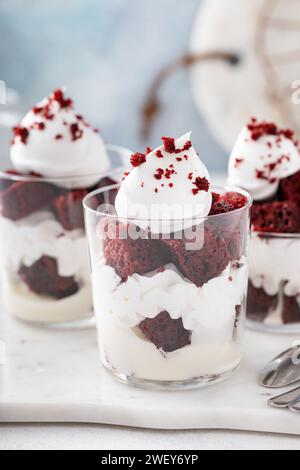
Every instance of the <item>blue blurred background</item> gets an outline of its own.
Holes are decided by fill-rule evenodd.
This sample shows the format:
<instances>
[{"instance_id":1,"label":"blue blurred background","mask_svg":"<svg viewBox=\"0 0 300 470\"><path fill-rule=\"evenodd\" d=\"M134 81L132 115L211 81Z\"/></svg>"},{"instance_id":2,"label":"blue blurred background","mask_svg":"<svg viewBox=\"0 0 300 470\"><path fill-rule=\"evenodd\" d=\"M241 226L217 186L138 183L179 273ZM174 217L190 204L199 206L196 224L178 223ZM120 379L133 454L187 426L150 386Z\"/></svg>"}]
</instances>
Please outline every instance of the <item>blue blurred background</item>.
<instances>
[{"instance_id":1,"label":"blue blurred background","mask_svg":"<svg viewBox=\"0 0 300 470\"><path fill-rule=\"evenodd\" d=\"M155 146L162 135L179 136L192 128L194 144L211 170L218 171L226 168L226 155L209 133L193 102L188 72L180 71L166 82L161 93L164 105L162 112L156 121L148 141L144 143L139 139L141 108L152 80L164 64L184 53L188 48L193 21L201 0L177 1L173 0L0 0L0 77L8 87L16 89L21 95L20 107L23 111L57 87L63 85L67 86L69 94L74 98L77 110L83 114L96 126L100 128L106 141L127 146L135 150L143 149L145 144Z\"/></svg>"}]
</instances>

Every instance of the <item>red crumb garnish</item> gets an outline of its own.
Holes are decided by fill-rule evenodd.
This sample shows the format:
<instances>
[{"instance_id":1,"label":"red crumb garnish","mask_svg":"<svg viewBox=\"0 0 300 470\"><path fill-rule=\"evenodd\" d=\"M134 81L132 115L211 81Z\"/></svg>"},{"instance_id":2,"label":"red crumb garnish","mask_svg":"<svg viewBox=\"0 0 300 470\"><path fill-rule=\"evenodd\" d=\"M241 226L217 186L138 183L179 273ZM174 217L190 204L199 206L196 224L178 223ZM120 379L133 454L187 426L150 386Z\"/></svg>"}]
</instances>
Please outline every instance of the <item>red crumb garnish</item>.
<instances>
[{"instance_id":1,"label":"red crumb garnish","mask_svg":"<svg viewBox=\"0 0 300 470\"><path fill-rule=\"evenodd\" d=\"M60 140L64 138L63 137L61 134L57 134L55 137L56 140Z\"/></svg>"},{"instance_id":2,"label":"red crumb garnish","mask_svg":"<svg viewBox=\"0 0 300 470\"><path fill-rule=\"evenodd\" d=\"M192 142L190 140L186 142L182 148L180 148L176 149L175 143L175 139L170 137L162 137L163 145L164 145L164 149L167 153L174 154L172 153L178 154L184 151L188 151L192 146ZM184 156L185 159L187 159L187 156Z\"/></svg>"},{"instance_id":3,"label":"red crumb garnish","mask_svg":"<svg viewBox=\"0 0 300 470\"><path fill-rule=\"evenodd\" d=\"M255 141L259 140L262 136L278 136L277 143L279 145L281 141L280 137L284 137L293 141L294 141L294 132L290 129L280 129L275 123L263 121L259 123L256 118L252 118L247 126L248 130L249 130L251 135L251 139ZM270 147L270 143L266 144Z\"/></svg>"},{"instance_id":4,"label":"red crumb garnish","mask_svg":"<svg viewBox=\"0 0 300 470\"><path fill-rule=\"evenodd\" d=\"M193 179L193 172L192 172L188 174L188 179L191 180Z\"/></svg>"},{"instance_id":5,"label":"red crumb garnish","mask_svg":"<svg viewBox=\"0 0 300 470\"><path fill-rule=\"evenodd\" d=\"M175 139L170 137L162 137L162 138L164 149L167 153L171 153L169 154L175 153Z\"/></svg>"},{"instance_id":6,"label":"red crumb garnish","mask_svg":"<svg viewBox=\"0 0 300 470\"><path fill-rule=\"evenodd\" d=\"M60 107L63 108L71 108L73 105L73 101L69 98L65 98L64 96L64 92L60 89L58 89L53 92L53 100L59 103Z\"/></svg>"},{"instance_id":7,"label":"red crumb garnish","mask_svg":"<svg viewBox=\"0 0 300 470\"><path fill-rule=\"evenodd\" d=\"M154 192L157 193L158 193L158 188L155 188Z\"/></svg>"},{"instance_id":8,"label":"red crumb garnish","mask_svg":"<svg viewBox=\"0 0 300 470\"><path fill-rule=\"evenodd\" d=\"M243 158L236 158L235 161L235 165L233 165L237 168L244 160Z\"/></svg>"},{"instance_id":9,"label":"red crumb garnish","mask_svg":"<svg viewBox=\"0 0 300 470\"><path fill-rule=\"evenodd\" d=\"M43 122L38 122L40 123L36 123L35 125L38 130L44 130L46 126L45 125Z\"/></svg>"},{"instance_id":10,"label":"red crumb garnish","mask_svg":"<svg viewBox=\"0 0 300 470\"><path fill-rule=\"evenodd\" d=\"M184 151L188 151L192 146L192 142L190 140L186 142L183 147L175 150L175 153L180 153Z\"/></svg>"},{"instance_id":11,"label":"red crumb garnish","mask_svg":"<svg viewBox=\"0 0 300 470\"><path fill-rule=\"evenodd\" d=\"M255 172L256 173L256 177L257 179L266 180L268 181L269 179L267 175L266 175L264 171L256 169Z\"/></svg>"},{"instance_id":12,"label":"red crumb garnish","mask_svg":"<svg viewBox=\"0 0 300 470\"><path fill-rule=\"evenodd\" d=\"M131 156L130 162L133 167L137 167L146 162L146 155L142 153L137 152Z\"/></svg>"},{"instance_id":13,"label":"red crumb garnish","mask_svg":"<svg viewBox=\"0 0 300 470\"><path fill-rule=\"evenodd\" d=\"M164 170L162 168L158 168L156 171L155 175L154 173L154 178L158 180L161 180L163 175L164 175Z\"/></svg>"},{"instance_id":14,"label":"red crumb garnish","mask_svg":"<svg viewBox=\"0 0 300 470\"><path fill-rule=\"evenodd\" d=\"M192 183L197 187L192 189L192 191L194 195L196 195L201 191L203 191L208 192L210 185L209 181L204 177L196 177L195 181Z\"/></svg>"},{"instance_id":15,"label":"red crumb garnish","mask_svg":"<svg viewBox=\"0 0 300 470\"><path fill-rule=\"evenodd\" d=\"M147 147L145 153L145 155L147 155L152 152L152 148L151 147Z\"/></svg>"},{"instance_id":16,"label":"red crumb garnish","mask_svg":"<svg viewBox=\"0 0 300 470\"><path fill-rule=\"evenodd\" d=\"M156 152L156 156L159 158L163 158L163 154L162 154L161 150L157 150Z\"/></svg>"},{"instance_id":17,"label":"red crumb garnish","mask_svg":"<svg viewBox=\"0 0 300 470\"><path fill-rule=\"evenodd\" d=\"M182 160L182 158L180 157L176 157L176 160L179 162L183 161Z\"/></svg>"},{"instance_id":18,"label":"red crumb garnish","mask_svg":"<svg viewBox=\"0 0 300 470\"><path fill-rule=\"evenodd\" d=\"M122 180L123 182L126 178L130 173L131 172L126 172L123 174Z\"/></svg>"},{"instance_id":19,"label":"red crumb garnish","mask_svg":"<svg viewBox=\"0 0 300 470\"><path fill-rule=\"evenodd\" d=\"M171 164L169 168L165 170L165 177L166 179L170 179L172 175L176 174L176 171L174 170L174 166L172 165Z\"/></svg>"},{"instance_id":20,"label":"red crumb garnish","mask_svg":"<svg viewBox=\"0 0 300 470\"><path fill-rule=\"evenodd\" d=\"M174 184L173 183L169 183L169 187L172 188L173 188Z\"/></svg>"},{"instance_id":21,"label":"red crumb garnish","mask_svg":"<svg viewBox=\"0 0 300 470\"><path fill-rule=\"evenodd\" d=\"M13 133L15 138L18 137L19 137L21 142L24 144L26 144L29 136L29 131L27 128L19 126L17 126L13 128Z\"/></svg>"},{"instance_id":22,"label":"red crumb garnish","mask_svg":"<svg viewBox=\"0 0 300 470\"><path fill-rule=\"evenodd\" d=\"M75 141L81 138L82 138L83 134L83 130L80 129L77 123L73 123L70 125L70 129L72 140L73 141Z\"/></svg>"}]
</instances>

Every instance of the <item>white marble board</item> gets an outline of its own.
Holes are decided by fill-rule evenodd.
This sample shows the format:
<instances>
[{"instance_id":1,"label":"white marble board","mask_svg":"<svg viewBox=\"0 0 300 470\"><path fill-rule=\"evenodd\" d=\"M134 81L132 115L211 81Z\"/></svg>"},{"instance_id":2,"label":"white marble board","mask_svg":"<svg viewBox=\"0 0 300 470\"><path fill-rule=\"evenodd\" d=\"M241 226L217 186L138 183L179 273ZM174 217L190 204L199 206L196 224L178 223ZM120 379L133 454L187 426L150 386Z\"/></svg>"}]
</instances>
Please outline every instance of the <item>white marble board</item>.
<instances>
[{"instance_id":1,"label":"white marble board","mask_svg":"<svg viewBox=\"0 0 300 470\"><path fill-rule=\"evenodd\" d=\"M275 393L259 387L256 382L258 372L266 362L287 347L297 338L290 336L267 336L261 333L247 332L243 365L233 378L224 383L196 391L176 392L156 392L139 390L117 383L103 372L98 356L95 331L93 328L82 330L55 330L22 324L0 312L0 340L5 341L6 357L5 365L0 366L0 422L73 422L111 424L146 428L165 429L229 429L281 433L300 435L300 415L283 410L272 409L267 406L267 397Z\"/></svg>"}]
</instances>

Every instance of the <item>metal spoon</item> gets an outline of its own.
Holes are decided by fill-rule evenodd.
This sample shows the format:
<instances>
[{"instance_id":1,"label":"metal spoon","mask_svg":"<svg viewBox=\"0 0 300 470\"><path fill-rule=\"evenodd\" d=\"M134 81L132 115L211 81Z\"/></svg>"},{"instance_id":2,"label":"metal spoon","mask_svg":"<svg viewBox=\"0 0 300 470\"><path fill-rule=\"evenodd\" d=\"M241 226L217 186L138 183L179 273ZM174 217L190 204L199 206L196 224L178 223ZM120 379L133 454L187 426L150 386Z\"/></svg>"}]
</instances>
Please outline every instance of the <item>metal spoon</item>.
<instances>
[{"instance_id":1,"label":"metal spoon","mask_svg":"<svg viewBox=\"0 0 300 470\"><path fill-rule=\"evenodd\" d=\"M264 368L259 377L259 384L264 387L271 388L281 388L297 383L300 379L300 342L298 342L293 344L291 348L279 355Z\"/></svg>"},{"instance_id":2,"label":"metal spoon","mask_svg":"<svg viewBox=\"0 0 300 470\"><path fill-rule=\"evenodd\" d=\"M300 392L300 387L297 387L297 388L273 398L272 398L268 400L268 404L273 407L280 408L287 408L300 402Z\"/></svg>"}]
</instances>

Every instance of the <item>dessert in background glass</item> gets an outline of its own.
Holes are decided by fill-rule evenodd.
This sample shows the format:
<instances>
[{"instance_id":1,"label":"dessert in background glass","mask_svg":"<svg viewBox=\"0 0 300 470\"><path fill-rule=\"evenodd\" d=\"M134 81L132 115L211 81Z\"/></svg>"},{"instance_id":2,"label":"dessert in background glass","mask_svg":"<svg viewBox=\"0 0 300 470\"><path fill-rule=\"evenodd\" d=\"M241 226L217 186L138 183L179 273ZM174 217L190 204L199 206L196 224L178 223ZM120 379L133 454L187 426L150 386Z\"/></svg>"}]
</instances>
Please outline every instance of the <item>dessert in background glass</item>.
<instances>
[{"instance_id":1,"label":"dessert in background glass","mask_svg":"<svg viewBox=\"0 0 300 470\"><path fill-rule=\"evenodd\" d=\"M291 333L300 331L300 160L299 145L290 129L281 129L273 123L261 122L253 118L242 130L230 158L228 184L238 185L251 193L254 201L251 213L252 230L250 248L250 267L247 314L250 326L259 329L275 332Z\"/></svg>"},{"instance_id":2,"label":"dessert in background glass","mask_svg":"<svg viewBox=\"0 0 300 470\"><path fill-rule=\"evenodd\" d=\"M13 169L0 172L0 245L2 300L5 310L21 320L48 324L57 323L67 323L92 317L92 301L87 244L85 233L82 200L89 192L120 180L120 168L128 154L127 149L105 145L99 133L90 126L81 115L75 114L72 100L65 98L63 90L57 90L28 112L18 127L14 129L14 137L11 148L11 157Z\"/></svg>"},{"instance_id":3,"label":"dessert in background glass","mask_svg":"<svg viewBox=\"0 0 300 470\"><path fill-rule=\"evenodd\" d=\"M98 329L98 340L103 366L120 381L142 387L157 389L173 389L196 388L225 379L239 366L242 356L242 344L244 328L247 281L247 249L249 230L249 210L252 200L246 192L212 187L207 170L197 155L188 134L179 139L163 138L163 145L155 150L147 149L146 154L138 153L131 156L132 170L126 173L122 183L93 192L84 199L85 219L90 251L94 305Z\"/></svg>"}]
</instances>

